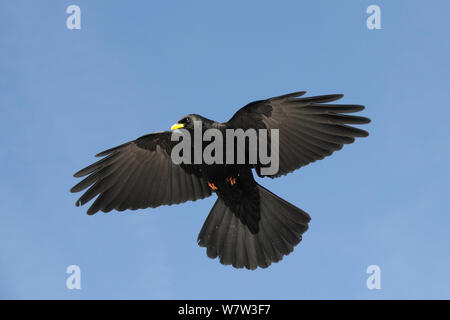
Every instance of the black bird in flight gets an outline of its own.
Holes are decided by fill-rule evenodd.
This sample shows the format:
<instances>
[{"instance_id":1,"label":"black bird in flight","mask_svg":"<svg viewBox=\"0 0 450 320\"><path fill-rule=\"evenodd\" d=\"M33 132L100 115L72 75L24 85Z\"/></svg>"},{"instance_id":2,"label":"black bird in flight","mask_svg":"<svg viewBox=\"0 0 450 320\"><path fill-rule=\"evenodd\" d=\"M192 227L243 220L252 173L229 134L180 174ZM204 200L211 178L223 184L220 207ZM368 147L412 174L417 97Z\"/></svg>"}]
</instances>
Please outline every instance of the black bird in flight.
<instances>
[{"instance_id":1,"label":"black bird in flight","mask_svg":"<svg viewBox=\"0 0 450 320\"><path fill-rule=\"evenodd\" d=\"M302 239L302 235L308 228L310 217L307 213L279 197L257 183L254 179L252 169L262 178L261 163L237 165L215 164L174 164L171 159L171 150L177 142L171 140L172 130L147 135L97 154L102 159L77 172L74 177L86 177L72 188L70 192L79 192L88 188L76 203L78 207L97 197L86 213L92 215L99 211L108 212L112 210L122 211L128 209L132 210L176 204L208 197L214 192L218 197L198 236L198 245L207 248L207 255L211 258L219 257L221 264L248 269L265 268L289 254ZM348 125L370 123L369 118L347 114L362 111L364 107L359 105L329 104L344 96L338 94L304 97L305 92L296 92L250 103L238 110L228 122L220 123L192 114L181 119L172 129L183 128L191 132L195 121L202 121L203 128L234 129L279 129L279 170L271 178L285 175L310 163L330 155L344 145L354 142L355 137L368 137L368 132Z\"/></svg>"}]
</instances>

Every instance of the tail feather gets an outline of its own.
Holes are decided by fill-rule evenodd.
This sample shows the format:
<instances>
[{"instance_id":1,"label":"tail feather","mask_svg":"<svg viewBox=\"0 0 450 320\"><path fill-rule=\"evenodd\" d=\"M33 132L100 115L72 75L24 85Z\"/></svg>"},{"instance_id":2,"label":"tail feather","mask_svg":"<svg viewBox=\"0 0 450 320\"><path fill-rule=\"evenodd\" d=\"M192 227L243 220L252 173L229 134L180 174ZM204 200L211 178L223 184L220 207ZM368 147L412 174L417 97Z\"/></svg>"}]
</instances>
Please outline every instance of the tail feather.
<instances>
[{"instance_id":1,"label":"tail feather","mask_svg":"<svg viewBox=\"0 0 450 320\"><path fill-rule=\"evenodd\" d=\"M238 217L247 213L245 212L233 212L219 197L211 210L198 236L198 245L207 248L207 255L211 258L219 257L221 264L232 265L236 268L256 269L257 267L266 268L273 262L278 262L286 255L293 251L294 247L302 240L302 234L307 231L310 217L307 213L282 199L258 184L258 189L260 196L260 218L258 232L254 233ZM242 205L237 210L242 210L246 206Z\"/></svg>"}]
</instances>

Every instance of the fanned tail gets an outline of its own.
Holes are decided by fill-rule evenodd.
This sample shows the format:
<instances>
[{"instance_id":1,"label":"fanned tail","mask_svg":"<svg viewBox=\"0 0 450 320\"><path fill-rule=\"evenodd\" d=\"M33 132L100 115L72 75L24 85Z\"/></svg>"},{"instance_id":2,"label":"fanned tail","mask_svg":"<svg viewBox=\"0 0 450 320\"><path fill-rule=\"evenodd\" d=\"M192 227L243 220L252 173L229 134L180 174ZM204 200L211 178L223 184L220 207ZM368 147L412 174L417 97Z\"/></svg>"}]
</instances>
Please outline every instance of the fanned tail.
<instances>
[{"instance_id":1,"label":"fanned tail","mask_svg":"<svg viewBox=\"0 0 450 320\"><path fill-rule=\"evenodd\" d=\"M284 200L258 184L258 189L260 196L260 216L258 232L254 233L229 209L219 197L210 212L198 236L198 245L207 248L207 255L211 258L219 257L221 263L225 265L232 265L236 268L256 269L257 267L266 268L273 262L278 262L286 255L293 251L294 247L302 240L302 234L307 231L310 217L307 213ZM241 208L246 200L242 199ZM244 211L239 214L246 214Z\"/></svg>"}]
</instances>

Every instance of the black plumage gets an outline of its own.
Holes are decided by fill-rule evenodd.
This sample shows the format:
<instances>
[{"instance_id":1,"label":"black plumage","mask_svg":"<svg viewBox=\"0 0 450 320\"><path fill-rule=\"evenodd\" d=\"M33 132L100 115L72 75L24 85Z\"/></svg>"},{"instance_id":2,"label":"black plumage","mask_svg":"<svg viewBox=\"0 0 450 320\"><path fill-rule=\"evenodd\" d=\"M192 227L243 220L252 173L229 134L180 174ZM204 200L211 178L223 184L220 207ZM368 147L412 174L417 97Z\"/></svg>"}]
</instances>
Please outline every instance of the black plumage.
<instances>
[{"instance_id":1,"label":"black plumage","mask_svg":"<svg viewBox=\"0 0 450 320\"><path fill-rule=\"evenodd\" d=\"M102 159L77 172L74 177L86 177L72 188L70 192L78 192L87 189L77 202L77 206L82 205L97 197L88 210L87 214L94 214L99 211L108 212L112 210L140 209L181 203L190 200L202 199L216 193L218 197L198 236L198 245L207 248L207 255L211 258L219 257L222 264L230 264L237 268L266 268L273 262L277 262L292 251L302 238L302 234L307 230L310 217L307 213L275 195L254 181L252 169L261 177L265 176L260 169L265 166L258 160L255 164L226 165L222 164L174 164L171 159L171 151L177 142L171 140L171 130L149 134L98 154ZM193 121L201 121L204 129L215 128L221 131L228 129L279 129L279 167L277 173L268 176L272 178L284 175L310 163L330 155L344 145L354 142L356 137L366 137L369 133L349 125L370 123L368 118L349 114L364 110L362 105L342 105L329 103L341 99L342 95L328 95L309 97L300 97L306 92L297 92L250 103L239 110L228 122L220 123L192 114L182 118L178 123L189 131L193 131Z\"/></svg>"}]
</instances>

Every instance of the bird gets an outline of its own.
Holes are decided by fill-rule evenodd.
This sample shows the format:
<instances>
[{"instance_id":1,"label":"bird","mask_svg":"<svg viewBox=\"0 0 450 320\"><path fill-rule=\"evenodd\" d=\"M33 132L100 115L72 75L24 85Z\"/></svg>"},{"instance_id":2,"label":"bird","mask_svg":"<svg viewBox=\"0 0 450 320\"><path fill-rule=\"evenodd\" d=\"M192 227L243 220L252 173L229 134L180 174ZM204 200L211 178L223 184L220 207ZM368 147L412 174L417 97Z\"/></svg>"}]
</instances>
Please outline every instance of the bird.
<instances>
[{"instance_id":1,"label":"bird","mask_svg":"<svg viewBox=\"0 0 450 320\"><path fill-rule=\"evenodd\" d=\"M200 231L197 241L200 247L204 247L209 258L217 258L221 264L252 270L268 267L293 251L302 240L302 236L308 229L311 218L308 213L271 192L256 181L254 173L260 178L268 177L273 179L286 175L311 163L329 156L347 144L353 143L356 138L369 136L368 131L352 126L370 123L370 118L352 115L365 109L364 105L332 103L342 98L343 94L330 94L315 96L305 96L306 91L299 91L249 103L240 109L227 122L217 122L195 114L190 114L182 118L167 131L151 133L96 154L101 159L75 173L74 177L83 179L70 189L71 193L85 191L76 202L76 206L82 206L96 197L87 211L88 216L100 211L104 212L142 209L182 203L206 198L216 193L217 198ZM254 163L233 164L215 163L175 163L170 156L177 142L171 139L173 132L183 130L193 133L195 122L201 122L203 131L213 128L222 132L227 129L255 129L278 130L278 154L279 164L275 173L268 175L263 172L264 165L259 159Z\"/></svg>"}]
</instances>

